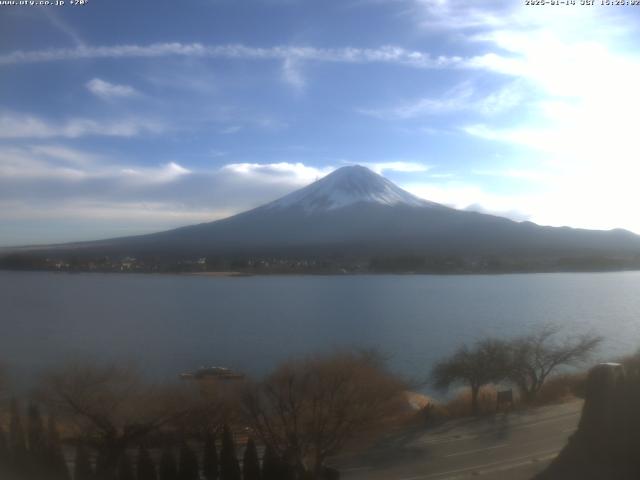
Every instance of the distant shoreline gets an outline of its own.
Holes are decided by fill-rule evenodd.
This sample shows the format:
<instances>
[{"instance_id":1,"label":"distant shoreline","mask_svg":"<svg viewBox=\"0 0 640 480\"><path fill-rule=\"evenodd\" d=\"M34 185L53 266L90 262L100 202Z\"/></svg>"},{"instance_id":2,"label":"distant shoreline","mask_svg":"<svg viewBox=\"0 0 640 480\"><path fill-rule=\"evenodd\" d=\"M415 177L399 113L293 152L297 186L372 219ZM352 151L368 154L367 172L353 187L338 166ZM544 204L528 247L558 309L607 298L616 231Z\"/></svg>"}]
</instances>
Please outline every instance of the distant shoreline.
<instances>
[{"instance_id":1,"label":"distant shoreline","mask_svg":"<svg viewBox=\"0 0 640 480\"><path fill-rule=\"evenodd\" d=\"M370 271L348 272L255 272L221 271L183 272L133 271L91 270L63 270L41 269L14 269L0 268L0 272L46 273L76 275L76 274L127 275L150 275L192 277L225 278L270 277L288 277L292 276L325 277L387 276L445 276L449 277L464 276L494 276L517 275L565 274L628 273L640 272L640 268L587 270L544 270L480 271L452 271L446 272L395 271L381 272Z\"/></svg>"},{"instance_id":2,"label":"distant shoreline","mask_svg":"<svg viewBox=\"0 0 640 480\"><path fill-rule=\"evenodd\" d=\"M180 275L196 276L217 277L243 277L256 276L256 274L248 272L228 271L204 271L202 272L187 272L177 273Z\"/></svg>"}]
</instances>

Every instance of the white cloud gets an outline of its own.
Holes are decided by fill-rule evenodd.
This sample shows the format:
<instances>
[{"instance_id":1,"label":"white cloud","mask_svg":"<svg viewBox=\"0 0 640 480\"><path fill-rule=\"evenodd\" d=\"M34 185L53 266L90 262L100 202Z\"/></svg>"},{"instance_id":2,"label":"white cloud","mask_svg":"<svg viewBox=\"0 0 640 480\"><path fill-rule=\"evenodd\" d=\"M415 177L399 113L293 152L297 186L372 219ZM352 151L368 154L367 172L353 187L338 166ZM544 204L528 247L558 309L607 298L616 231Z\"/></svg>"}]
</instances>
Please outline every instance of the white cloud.
<instances>
[{"instance_id":1,"label":"white cloud","mask_svg":"<svg viewBox=\"0 0 640 480\"><path fill-rule=\"evenodd\" d=\"M74 29L58 15L56 14L54 9L44 8L40 9L37 9L37 11L41 12L47 19L53 27L62 33L66 36L77 46L84 46L85 44L83 40L80 36L75 29Z\"/></svg>"},{"instance_id":2,"label":"white cloud","mask_svg":"<svg viewBox=\"0 0 640 480\"><path fill-rule=\"evenodd\" d=\"M463 83L441 96L436 98L422 98L411 102L407 102L395 107L380 109L363 109L359 112L383 119L409 119L425 115L441 114L454 112L470 108L471 101L474 91L468 83Z\"/></svg>"},{"instance_id":3,"label":"white cloud","mask_svg":"<svg viewBox=\"0 0 640 480\"><path fill-rule=\"evenodd\" d=\"M439 28L446 34L466 42L466 47L481 52L465 61L465 66L514 79L520 110L508 123L497 119L468 119L462 130L473 137L504 144L518 156L534 159L523 169L493 168L474 172L497 177L530 181L537 184L535 196L504 195L506 201L486 196L482 191L457 191L458 205L478 203L492 211L506 210L507 202L541 224L604 228L624 227L640 232L635 206L640 202L640 194L634 181L640 174L637 162L634 127L640 106L640 97L634 93L633 85L640 83L640 57L629 49L638 33L636 18L623 9L591 8L579 7L554 9L551 14L549 8L524 8L521 4L507 1L491 1L475 4L459 0L411 0L412 9L422 28ZM490 111L518 101L509 90L486 100L485 108ZM464 195L465 192L477 195L476 200Z\"/></svg>"},{"instance_id":4,"label":"white cloud","mask_svg":"<svg viewBox=\"0 0 640 480\"><path fill-rule=\"evenodd\" d=\"M96 229L95 223L101 223L108 220L118 222L120 229L124 226L132 232L137 233L148 230L149 226L161 225L165 228L170 228L191 223L209 221L213 219L223 217L229 214L227 210L212 208L208 210L197 211L192 209L182 208L174 203L157 201L131 202L127 201L117 202L109 202L88 200L80 202L75 199L71 201L62 200L45 208L36 208L23 202L0 200L0 209L4 207L5 212L0 216L1 220L38 220L49 221L53 219L74 219L83 221L85 229L87 223ZM72 240L79 240L74 236ZM142 227L137 222L142 222Z\"/></svg>"},{"instance_id":5,"label":"white cloud","mask_svg":"<svg viewBox=\"0 0 640 480\"><path fill-rule=\"evenodd\" d=\"M498 27L509 23L514 17L513 10L522 9L522 3L514 4L508 1L485 0L480 4L475 4L462 0L408 0L411 6L407 12L416 18L421 27L431 30L442 30L446 31L493 27Z\"/></svg>"},{"instance_id":6,"label":"white cloud","mask_svg":"<svg viewBox=\"0 0 640 480\"><path fill-rule=\"evenodd\" d=\"M466 37L478 41L493 42L496 37L506 32L518 32L522 34L520 45L506 42L502 47L508 51L517 51L522 43L534 43L526 39L529 33L537 33L542 29L549 31L561 32L564 38L570 41L587 37L596 42L629 33L634 20L624 9L600 8L596 5L591 7L566 5L566 8L526 8L522 3L509 0L488 0L473 3L465 0L406 0L409 6L406 10L423 30L453 36L457 38Z\"/></svg>"},{"instance_id":7,"label":"white cloud","mask_svg":"<svg viewBox=\"0 0 640 480\"><path fill-rule=\"evenodd\" d=\"M546 174L539 170L530 170L511 168L500 170L474 170L471 172L475 175L493 177L497 177L528 180L536 181L549 180L553 177L550 173Z\"/></svg>"},{"instance_id":8,"label":"white cloud","mask_svg":"<svg viewBox=\"0 0 640 480\"><path fill-rule=\"evenodd\" d=\"M200 95L210 95L216 92L219 88L217 75L212 71L211 67L201 62L193 62L188 61L180 63L180 68L167 68L162 64L149 66L150 72L142 74L146 81L155 86L164 89L174 89L191 91Z\"/></svg>"},{"instance_id":9,"label":"white cloud","mask_svg":"<svg viewBox=\"0 0 640 480\"><path fill-rule=\"evenodd\" d=\"M59 145L48 145L36 145L29 148L31 152L37 155L43 155L47 157L59 160L75 165L85 165L93 163L99 159L98 156Z\"/></svg>"},{"instance_id":10,"label":"white cloud","mask_svg":"<svg viewBox=\"0 0 640 480\"><path fill-rule=\"evenodd\" d=\"M260 60L305 61L344 63L382 63L397 64L419 68L440 68L456 66L464 63L462 58L457 56L433 56L428 53L394 46L384 46L377 48L360 48L348 47L327 49L311 47L291 46L279 46L264 48L239 45L205 45L198 43L185 44L177 43L159 43L148 45L125 45L65 48L25 51L18 50L0 56L0 65L93 59L122 58L152 58L174 56Z\"/></svg>"},{"instance_id":11,"label":"white cloud","mask_svg":"<svg viewBox=\"0 0 640 480\"><path fill-rule=\"evenodd\" d=\"M365 162L359 164L369 168L379 174L382 174L386 171L391 171L408 173L417 172L427 172L431 167L422 163L417 162L397 161L392 161L390 162L375 162L371 163Z\"/></svg>"},{"instance_id":12,"label":"white cloud","mask_svg":"<svg viewBox=\"0 0 640 480\"><path fill-rule=\"evenodd\" d=\"M360 109L361 113L385 120L405 120L430 115L439 115L465 111L474 112L487 116L498 114L518 106L522 100L521 88L518 82L512 82L497 90L483 96L479 94L469 81L465 81L438 97L427 97L404 103L390 108L376 109Z\"/></svg>"},{"instance_id":13,"label":"white cloud","mask_svg":"<svg viewBox=\"0 0 640 480\"><path fill-rule=\"evenodd\" d=\"M332 167L318 168L299 163L232 163L215 170L191 169L174 161L152 166L126 165L102 155L88 155L83 151L55 145L0 148L0 222L12 222L23 225L28 234L20 241L20 226L12 227L11 232L0 232L0 245L32 242L35 220L43 220L38 237L42 242L79 240L78 232L83 231L85 239L149 232L226 217L271 201L311 182L332 171ZM74 221L73 227L52 236L58 225ZM87 157L87 162L75 161Z\"/></svg>"},{"instance_id":14,"label":"white cloud","mask_svg":"<svg viewBox=\"0 0 640 480\"><path fill-rule=\"evenodd\" d=\"M238 163L225 165L221 170L232 171L238 174L258 178L266 182L274 181L281 182L300 187L306 185L327 175L340 166L312 167L299 162L297 163L280 162L267 164L251 163ZM427 172L431 167L422 163L405 161L389 161L387 162L355 162L360 165L365 166L379 174L383 174L385 171L406 172ZM343 161L342 164L353 164L355 163Z\"/></svg>"},{"instance_id":15,"label":"white cloud","mask_svg":"<svg viewBox=\"0 0 640 480\"><path fill-rule=\"evenodd\" d=\"M478 99L472 104L471 109L475 110L484 115L490 116L506 112L522 105L525 95L523 92L524 88L521 82L512 82L501 88L483 97Z\"/></svg>"},{"instance_id":16,"label":"white cloud","mask_svg":"<svg viewBox=\"0 0 640 480\"><path fill-rule=\"evenodd\" d=\"M169 182L192 172L175 162L171 162L153 167L122 166L107 157L64 146L43 144L39 145L16 147L0 147L0 173L5 179L9 177L38 180L54 179L75 181L82 180L96 180L115 179L122 182L145 184Z\"/></svg>"},{"instance_id":17,"label":"white cloud","mask_svg":"<svg viewBox=\"0 0 640 480\"><path fill-rule=\"evenodd\" d=\"M98 78L94 78L87 82L86 85L87 89L93 94L103 99L105 99L135 97L140 94L131 86L115 84L108 82Z\"/></svg>"},{"instance_id":18,"label":"white cloud","mask_svg":"<svg viewBox=\"0 0 640 480\"><path fill-rule=\"evenodd\" d=\"M51 138L55 137L74 138L86 136L102 136L131 137L143 134L156 134L165 130L165 126L160 122L152 120L133 117L127 117L116 120L99 120L84 118L74 118L60 122L48 121L38 116L8 111L0 112L0 138L10 139L23 138Z\"/></svg>"},{"instance_id":19,"label":"white cloud","mask_svg":"<svg viewBox=\"0 0 640 480\"><path fill-rule=\"evenodd\" d=\"M152 168L128 167L121 170L125 181L145 184L152 183L159 183L170 182L176 180L182 176L192 173L190 170L174 162L170 162L157 168Z\"/></svg>"},{"instance_id":20,"label":"white cloud","mask_svg":"<svg viewBox=\"0 0 640 480\"><path fill-rule=\"evenodd\" d=\"M335 169L331 167L320 168L308 166L302 163L293 163L282 162L278 163L263 164L255 163L238 163L225 165L222 169L223 171L232 172L245 178L249 178L266 182L284 183L288 185L300 187L310 183L326 175Z\"/></svg>"},{"instance_id":21,"label":"white cloud","mask_svg":"<svg viewBox=\"0 0 640 480\"><path fill-rule=\"evenodd\" d=\"M9 182L17 178L29 178L40 177L73 179L83 175L82 170L68 165L67 162L60 162L43 151L35 150L42 147L25 148L11 147L2 147L0 150L0 176L4 181Z\"/></svg>"},{"instance_id":22,"label":"white cloud","mask_svg":"<svg viewBox=\"0 0 640 480\"><path fill-rule=\"evenodd\" d=\"M306 81L302 74L300 70L299 61L289 57L283 61L282 72L283 78L286 83L293 87L295 91L300 92L304 90L306 86Z\"/></svg>"},{"instance_id":23,"label":"white cloud","mask_svg":"<svg viewBox=\"0 0 640 480\"><path fill-rule=\"evenodd\" d=\"M231 125L218 130L218 134L228 135L237 133L241 131L243 127L239 125Z\"/></svg>"},{"instance_id":24,"label":"white cloud","mask_svg":"<svg viewBox=\"0 0 640 480\"><path fill-rule=\"evenodd\" d=\"M473 184L455 181L447 181L432 183L424 182L420 183L412 182L401 185L410 192L419 197L458 209L473 211L501 216L517 221L530 220L533 214L532 208L537 204L538 198L531 195L501 195L493 193Z\"/></svg>"}]
</instances>

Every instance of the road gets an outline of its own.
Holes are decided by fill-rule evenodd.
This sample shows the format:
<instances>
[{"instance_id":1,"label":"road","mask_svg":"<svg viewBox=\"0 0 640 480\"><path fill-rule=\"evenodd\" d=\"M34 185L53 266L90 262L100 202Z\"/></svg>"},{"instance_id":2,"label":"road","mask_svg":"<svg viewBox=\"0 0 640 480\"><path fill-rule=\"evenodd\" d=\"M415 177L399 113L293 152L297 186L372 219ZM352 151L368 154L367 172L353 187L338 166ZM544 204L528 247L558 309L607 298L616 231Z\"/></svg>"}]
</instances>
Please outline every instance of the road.
<instances>
[{"instance_id":1,"label":"road","mask_svg":"<svg viewBox=\"0 0 640 480\"><path fill-rule=\"evenodd\" d=\"M582 401L510 413L479 419L463 419L449 422L435 429L417 428L405 429L388 437L363 453L341 456L332 462L341 471L343 480L449 480L471 478L491 479L528 480L544 469L563 447L579 421Z\"/></svg>"}]
</instances>

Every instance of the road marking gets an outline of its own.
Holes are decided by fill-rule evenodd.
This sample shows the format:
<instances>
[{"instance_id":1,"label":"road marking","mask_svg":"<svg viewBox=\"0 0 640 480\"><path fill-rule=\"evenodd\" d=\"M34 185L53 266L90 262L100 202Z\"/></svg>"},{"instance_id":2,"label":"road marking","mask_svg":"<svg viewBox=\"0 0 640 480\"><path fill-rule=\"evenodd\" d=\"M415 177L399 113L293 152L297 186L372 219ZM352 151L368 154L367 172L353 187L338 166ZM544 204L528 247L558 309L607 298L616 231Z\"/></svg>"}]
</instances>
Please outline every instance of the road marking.
<instances>
[{"instance_id":1,"label":"road marking","mask_svg":"<svg viewBox=\"0 0 640 480\"><path fill-rule=\"evenodd\" d=\"M504 443L506 444L501 444L489 447L482 448L480 449L470 450L461 452L457 452L452 454L445 455L444 457L455 457L460 456L477 453L489 450L491 450L505 447L509 445L509 444Z\"/></svg>"},{"instance_id":2,"label":"road marking","mask_svg":"<svg viewBox=\"0 0 640 480\"><path fill-rule=\"evenodd\" d=\"M526 456L517 457L501 461L484 464L458 469L418 476L408 477L404 477L396 480L424 480L442 477L441 480L453 480L461 477L444 477L447 475L453 475L474 472L479 471L477 470L495 468L492 470L487 470L486 473L493 471L498 471L517 467L527 465L535 461L537 462L550 459L556 456L560 450L554 449L532 453Z\"/></svg>"}]
</instances>

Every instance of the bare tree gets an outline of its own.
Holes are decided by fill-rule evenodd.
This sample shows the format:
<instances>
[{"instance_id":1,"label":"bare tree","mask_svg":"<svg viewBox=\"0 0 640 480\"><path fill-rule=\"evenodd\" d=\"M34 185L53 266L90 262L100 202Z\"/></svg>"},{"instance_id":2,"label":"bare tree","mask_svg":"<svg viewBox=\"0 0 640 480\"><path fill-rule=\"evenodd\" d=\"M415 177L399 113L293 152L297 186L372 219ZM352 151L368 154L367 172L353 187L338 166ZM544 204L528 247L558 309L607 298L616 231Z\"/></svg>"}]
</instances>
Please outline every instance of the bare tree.
<instances>
[{"instance_id":1,"label":"bare tree","mask_svg":"<svg viewBox=\"0 0 640 480\"><path fill-rule=\"evenodd\" d=\"M101 365L90 362L71 363L45 376L41 393L42 397L52 407L76 424L81 434L94 439L100 451L101 457L101 474L107 478L114 473L120 459L128 447L138 442L146 435L184 414L189 405L178 392L145 383L133 368L113 365Z\"/></svg>"},{"instance_id":2,"label":"bare tree","mask_svg":"<svg viewBox=\"0 0 640 480\"><path fill-rule=\"evenodd\" d=\"M395 411L405 386L381 366L376 357L362 352L342 352L331 355L312 357L300 362L286 362L262 382L248 389L244 395L243 404L250 423L261 440L296 469L297 475L308 475L304 478L319 478L326 458L337 452L351 439L376 423L387 418Z\"/></svg>"},{"instance_id":3,"label":"bare tree","mask_svg":"<svg viewBox=\"0 0 640 480\"><path fill-rule=\"evenodd\" d=\"M186 380L181 387L189 397L191 405L188 412L172 423L175 428L181 431L183 435L204 438L209 434L213 434L222 430L223 425L236 425L241 422L239 405L246 384L244 380L233 380L206 379L202 380Z\"/></svg>"},{"instance_id":4,"label":"bare tree","mask_svg":"<svg viewBox=\"0 0 640 480\"><path fill-rule=\"evenodd\" d=\"M9 381L8 369L4 363L0 362L0 400L3 399L7 392Z\"/></svg>"},{"instance_id":5,"label":"bare tree","mask_svg":"<svg viewBox=\"0 0 640 480\"><path fill-rule=\"evenodd\" d=\"M436 364L432 370L431 377L434 385L438 388L444 390L455 384L467 385L471 391L471 402L472 412L475 416L479 411L478 402L478 397L481 387L490 383L498 382L507 376L507 367L509 363L509 347L504 341L492 339L479 341L471 348L465 345L461 347L450 357Z\"/></svg>"},{"instance_id":6,"label":"bare tree","mask_svg":"<svg viewBox=\"0 0 640 480\"><path fill-rule=\"evenodd\" d=\"M515 339L510 342L511 357L509 368L509 379L518 387L522 399L526 402L533 402L549 375L561 366L577 365L587 360L602 341L602 337L589 333L557 339L557 335L562 328L554 325L547 325L529 335Z\"/></svg>"}]
</instances>

